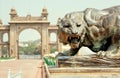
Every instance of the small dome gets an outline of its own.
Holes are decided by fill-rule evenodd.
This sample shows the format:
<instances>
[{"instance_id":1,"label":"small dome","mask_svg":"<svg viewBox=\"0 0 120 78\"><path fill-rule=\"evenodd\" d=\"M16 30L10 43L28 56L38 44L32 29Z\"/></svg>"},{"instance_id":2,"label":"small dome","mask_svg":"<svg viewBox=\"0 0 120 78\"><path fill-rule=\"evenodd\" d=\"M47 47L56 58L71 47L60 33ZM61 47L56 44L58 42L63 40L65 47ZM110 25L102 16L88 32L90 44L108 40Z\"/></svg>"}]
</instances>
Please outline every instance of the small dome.
<instances>
[{"instance_id":1,"label":"small dome","mask_svg":"<svg viewBox=\"0 0 120 78\"><path fill-rule=\"evenodd\" d=\"M15 8L11 8L11 11L15 11Z\"/></svg>"},{"instance_id":2,"label":"small dome","mask_svg":"<svg viewBox=\"0 0 120 78\"><path fill-rule=\"evenodd\" d=\"M17 14L16 9L15 8L11 8L11 10L10 14Z\"/></svg>"},{"instance_id":3,"label":"small dome","mask_svg":"<svg viewBox=\"0 0 120 78\"><path fill-rule=\"evenodd\" d=\"M45 6L42 10L42 13L47 13L47 10Z\"/></svg>"}]
</instances>

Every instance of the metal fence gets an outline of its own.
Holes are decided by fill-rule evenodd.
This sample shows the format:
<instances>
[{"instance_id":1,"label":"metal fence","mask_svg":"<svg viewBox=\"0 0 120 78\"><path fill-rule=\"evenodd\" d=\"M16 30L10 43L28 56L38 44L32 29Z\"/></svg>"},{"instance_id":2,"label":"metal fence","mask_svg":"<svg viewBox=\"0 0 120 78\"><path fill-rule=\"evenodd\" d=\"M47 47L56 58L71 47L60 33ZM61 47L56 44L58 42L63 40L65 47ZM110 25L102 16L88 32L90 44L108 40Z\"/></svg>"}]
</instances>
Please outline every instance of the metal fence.
<instances>
[{"instance_id":1,"label":"metal fence","mask_svg":"<svg viewBox=\"0 0 120 78\"><path fill-rule=\"evenodd\" d=\"M19 59L40 59L41 57L41 55L19 55Z\"/></svg>"}]
</instances>

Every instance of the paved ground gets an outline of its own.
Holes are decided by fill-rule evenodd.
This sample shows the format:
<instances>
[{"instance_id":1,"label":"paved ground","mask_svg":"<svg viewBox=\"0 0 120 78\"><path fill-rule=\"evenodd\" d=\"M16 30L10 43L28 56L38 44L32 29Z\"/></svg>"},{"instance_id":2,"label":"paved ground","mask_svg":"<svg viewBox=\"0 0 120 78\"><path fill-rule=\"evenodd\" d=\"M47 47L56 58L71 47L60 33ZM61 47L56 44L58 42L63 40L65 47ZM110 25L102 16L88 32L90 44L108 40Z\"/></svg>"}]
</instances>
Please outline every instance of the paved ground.
<instances>
[{"instance_id":1,"label":"paved ground","mask_svg":"<svg viewBox=\"0 0 120 78\"><path fill-rule=\"evenodd\" d=\"M41 76L41 72L42 68L41 70L42 60L33 60L29 59L31 60L18 60L4 61L0 61L0 78L7 78L8 74L8 69L10 69L12 74L14 74L20 71L21 69L22 73L22 78L43 78Z\"/></svg>"}]
</instances>

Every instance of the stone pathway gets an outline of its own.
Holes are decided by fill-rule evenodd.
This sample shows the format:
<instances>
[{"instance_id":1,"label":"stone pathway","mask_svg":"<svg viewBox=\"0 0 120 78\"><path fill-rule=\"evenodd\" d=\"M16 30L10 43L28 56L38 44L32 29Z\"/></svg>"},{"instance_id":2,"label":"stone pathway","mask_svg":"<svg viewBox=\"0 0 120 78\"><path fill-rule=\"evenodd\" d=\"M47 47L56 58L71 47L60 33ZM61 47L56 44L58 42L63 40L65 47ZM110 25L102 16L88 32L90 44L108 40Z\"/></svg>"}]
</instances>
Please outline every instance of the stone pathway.
<instances>
[{"instance_id":1,"label":"stone pathway","mask_svg":"<svg viewBox=\"0 0 120 78\"><path fill-rule=\"evenodd\" d=\"M22 73L22 78L43 78L41 76L44 74L41 75L42 72L43 74L42 69L42 60L33 60L29 59L31 60L16 60L4 61L0 61L0 78L7 78L8 74L8 70L10 69L12 74L14 74L20 71L21 69Z\"/></svg>"}]
</instances>

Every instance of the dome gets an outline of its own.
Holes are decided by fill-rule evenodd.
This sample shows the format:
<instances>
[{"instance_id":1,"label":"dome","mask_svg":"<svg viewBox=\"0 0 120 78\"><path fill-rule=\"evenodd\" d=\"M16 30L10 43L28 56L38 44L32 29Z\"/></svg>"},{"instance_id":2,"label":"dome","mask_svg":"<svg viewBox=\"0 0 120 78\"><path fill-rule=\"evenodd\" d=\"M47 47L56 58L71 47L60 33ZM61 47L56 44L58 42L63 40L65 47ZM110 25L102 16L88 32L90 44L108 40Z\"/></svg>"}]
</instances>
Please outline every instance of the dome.
<instances>
[{"instance_id":1,"label":"dome","mask_svg":"<svg viewBox=\"0 0 120 78\"><path fill-rule=\"evenodd\" d=\"M47 9L45 7L42 9L42 13L47 13Z\"/></svg>"},{"instance_id":2,"label":"dome","mask_svg":"<svg viewBox=\"0 0 120 78\"><path fill-rule=\"evenodd\" d=\"M12 15L13 14L17 14L17 13L15 8L11 8L11 10L10 14Z\"/></svg>"}]
</instances>

